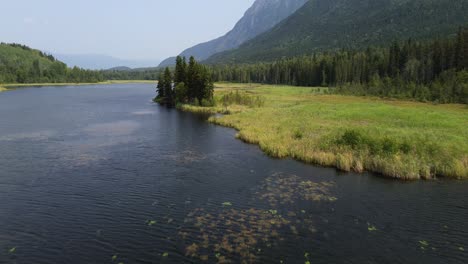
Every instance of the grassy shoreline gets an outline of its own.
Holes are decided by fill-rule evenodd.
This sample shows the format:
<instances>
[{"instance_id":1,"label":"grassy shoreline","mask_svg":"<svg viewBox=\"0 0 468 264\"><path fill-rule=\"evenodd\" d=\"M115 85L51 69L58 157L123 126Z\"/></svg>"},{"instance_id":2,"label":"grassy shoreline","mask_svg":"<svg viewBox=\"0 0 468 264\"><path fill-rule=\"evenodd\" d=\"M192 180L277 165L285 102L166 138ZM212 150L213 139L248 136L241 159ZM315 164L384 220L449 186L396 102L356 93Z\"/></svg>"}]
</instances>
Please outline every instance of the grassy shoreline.
<instances>
[{"instance_id":1,"label":"grassy shoreline","mask_svg":"<svg viewBox=\"0 0 468 264\"><path fill-rule=\"evenodd\" d=\"M0 87L2 87L6 90L10 87L23 87L44 86L69 86L96 85L117 84L142 83L155 83L158 81L150 80L111 80L107 81L94 83L18 83L1 84Z\"/></svg>"},{"instance_id":2,"label":"grassy shoreline","mask_svg":"<svg viewBox=\"0 0 468 264\"><path fill-rule=\"evenodd\" d=\"M468 109L466 105L436 105L423 103L351 96L328 95L325 88L233 84L216 84L215 99L217 103L216 107L179 106L181 110L193 112L212 113L221 113L226 115L210 117L210 122L238 130L237 137L245 142L258 145L268 155L278 158L292 158L308 163L337 168L341 170L359 172L368 171L382 174L383 176L406 180L429 179L440 177L459 179L468 179ZM249 97L263 98L264 105L249 105ZM225 98L239 98L228 103Z\"/></svg>"}]
</instances>

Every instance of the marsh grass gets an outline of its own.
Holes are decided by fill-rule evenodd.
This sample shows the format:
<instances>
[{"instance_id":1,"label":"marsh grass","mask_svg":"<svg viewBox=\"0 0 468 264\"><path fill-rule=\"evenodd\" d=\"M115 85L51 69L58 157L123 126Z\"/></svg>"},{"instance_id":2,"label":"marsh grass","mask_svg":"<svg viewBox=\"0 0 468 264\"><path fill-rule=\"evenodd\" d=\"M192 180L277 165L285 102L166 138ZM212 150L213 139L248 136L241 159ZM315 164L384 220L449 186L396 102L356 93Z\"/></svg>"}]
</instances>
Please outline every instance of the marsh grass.
<instances>
[{"instance_id":1,"label":"marsh grass","mask_svg":"<svg viewBox=\"0 0 468 264\"><path fill-rule=\"evenodd\" d=\"M327 166L336 167L341 170L358 172L369 171L379 173L388 177L409 180L445 177L460 179L468 179L468 108L464 105L438 105L406 101L386 100L378 98L335 95L329 95L325 89L301 87L221 83L216 85L215 94L216 107L205 107L183 106L186 111L210 113L223 113L224 115L211 117L209 122L238 129L237 137L247 143L258 144L266 154L279 158L293 158L304 162ZM262 97L262 106L241 103L238 99L226 100L224 106L222 98L231 98L233 93L238 98L251 97Z\"/></svg>"}]
</instances>

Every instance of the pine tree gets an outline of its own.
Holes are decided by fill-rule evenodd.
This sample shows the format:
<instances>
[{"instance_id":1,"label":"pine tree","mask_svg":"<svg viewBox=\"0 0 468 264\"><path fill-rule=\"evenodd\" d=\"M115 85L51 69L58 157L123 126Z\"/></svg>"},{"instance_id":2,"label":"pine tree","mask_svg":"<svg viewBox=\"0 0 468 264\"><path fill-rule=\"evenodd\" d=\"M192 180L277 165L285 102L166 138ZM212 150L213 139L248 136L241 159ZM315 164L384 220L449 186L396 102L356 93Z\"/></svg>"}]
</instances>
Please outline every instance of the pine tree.
<instances>
[{"instance_id":1,"label":"pine tree","mask_svg":"<svg viewBox=\"0 0 468 264\"><path fill-rule=\"evenodd\" d=\"M156 99L160 99L165 97L164 94L164 85L165 87L164 80L162 72L159 76L158 80L157 89L157 94Z\"/></svg>"},{"instance_id":2,"label":"pine tree","mask_svg":"<svg viewBox=\"0 0 468 264\"><path fill-rule=\"evenodd\" d=\"M174 80L176 87L179 83L186 82L186 71L187 66L186 62L185 57L183 58L180 56L178 56L176 60L176 65L174 75Z\"/></svg>"},{"instance_id":3,"label":"pine tree","mask_svg":"<svg viewBox=\"0 0 468 264\"><path fill-rule=\"evenodd\" d=\"M163 84L164 96L164 100L165 104L169 105L173 105L174 103L174 95L173 90L172 75L170 70L167 66L166 68L163 76L164 83Z\"/></svg>"}]
</instances>

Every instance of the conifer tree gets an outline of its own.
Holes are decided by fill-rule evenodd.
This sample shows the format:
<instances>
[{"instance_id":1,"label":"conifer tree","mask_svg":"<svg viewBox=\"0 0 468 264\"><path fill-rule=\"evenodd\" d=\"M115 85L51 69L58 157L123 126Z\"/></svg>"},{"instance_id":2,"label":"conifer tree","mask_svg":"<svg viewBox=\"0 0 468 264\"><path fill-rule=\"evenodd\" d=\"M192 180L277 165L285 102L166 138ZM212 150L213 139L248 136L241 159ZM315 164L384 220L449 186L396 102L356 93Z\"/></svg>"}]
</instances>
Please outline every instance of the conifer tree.
<instances>
[{"instance_id":1,"label":"conifer tree","mask_svg":"<svg viewBox=\"0 0 468 264\"><path fill-rule=\"evenodd\" d=\"M172 75L170 70L167 66L166 68L163 76L164 83L163 81L164 99L165 104L169 105L173 105L174 103L174 95L173 90Z\"/></svg>"}]
</instances>

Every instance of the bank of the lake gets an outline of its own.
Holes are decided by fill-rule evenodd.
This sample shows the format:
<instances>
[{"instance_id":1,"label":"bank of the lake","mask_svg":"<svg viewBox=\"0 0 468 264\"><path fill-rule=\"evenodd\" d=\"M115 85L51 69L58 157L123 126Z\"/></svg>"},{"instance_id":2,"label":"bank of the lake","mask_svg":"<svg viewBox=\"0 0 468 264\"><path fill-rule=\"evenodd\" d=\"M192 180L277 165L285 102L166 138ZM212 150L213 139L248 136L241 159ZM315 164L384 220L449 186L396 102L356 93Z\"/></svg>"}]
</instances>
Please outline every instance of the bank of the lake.
<instances>
[{"instance_id":1,"label":"bank of the lake","mask_svg":"<svg viewBox=\"0 0 468 264\"><path fill-rule=\"evenodd\" d=\"M6 91L8 89L1 86L0 87L0 92Z\"/></svg>"},{"instance_id":2,"label":"bank of the lake","mask_svg":"<svg viewBox=\"0 0 468 264\"><path fill-rule=\"evenodd\" d=\"M238 129L237 137L246 142L259 145L262 150L271 156L279 158L292 158L309 163L335 167L341 170L358 172L371 171L389 177L408 180L429 179L436 177L463 179L468 178L468 109L466 105L438 105L416 102L388 100L378 98L332 95L326 93L326 88L316 88L224 83L216 85L215 95L216 107L179 106L183 110L194 112L221 113L226 115L211 117L209 122Z\"/></svg>"}]
</instances>

